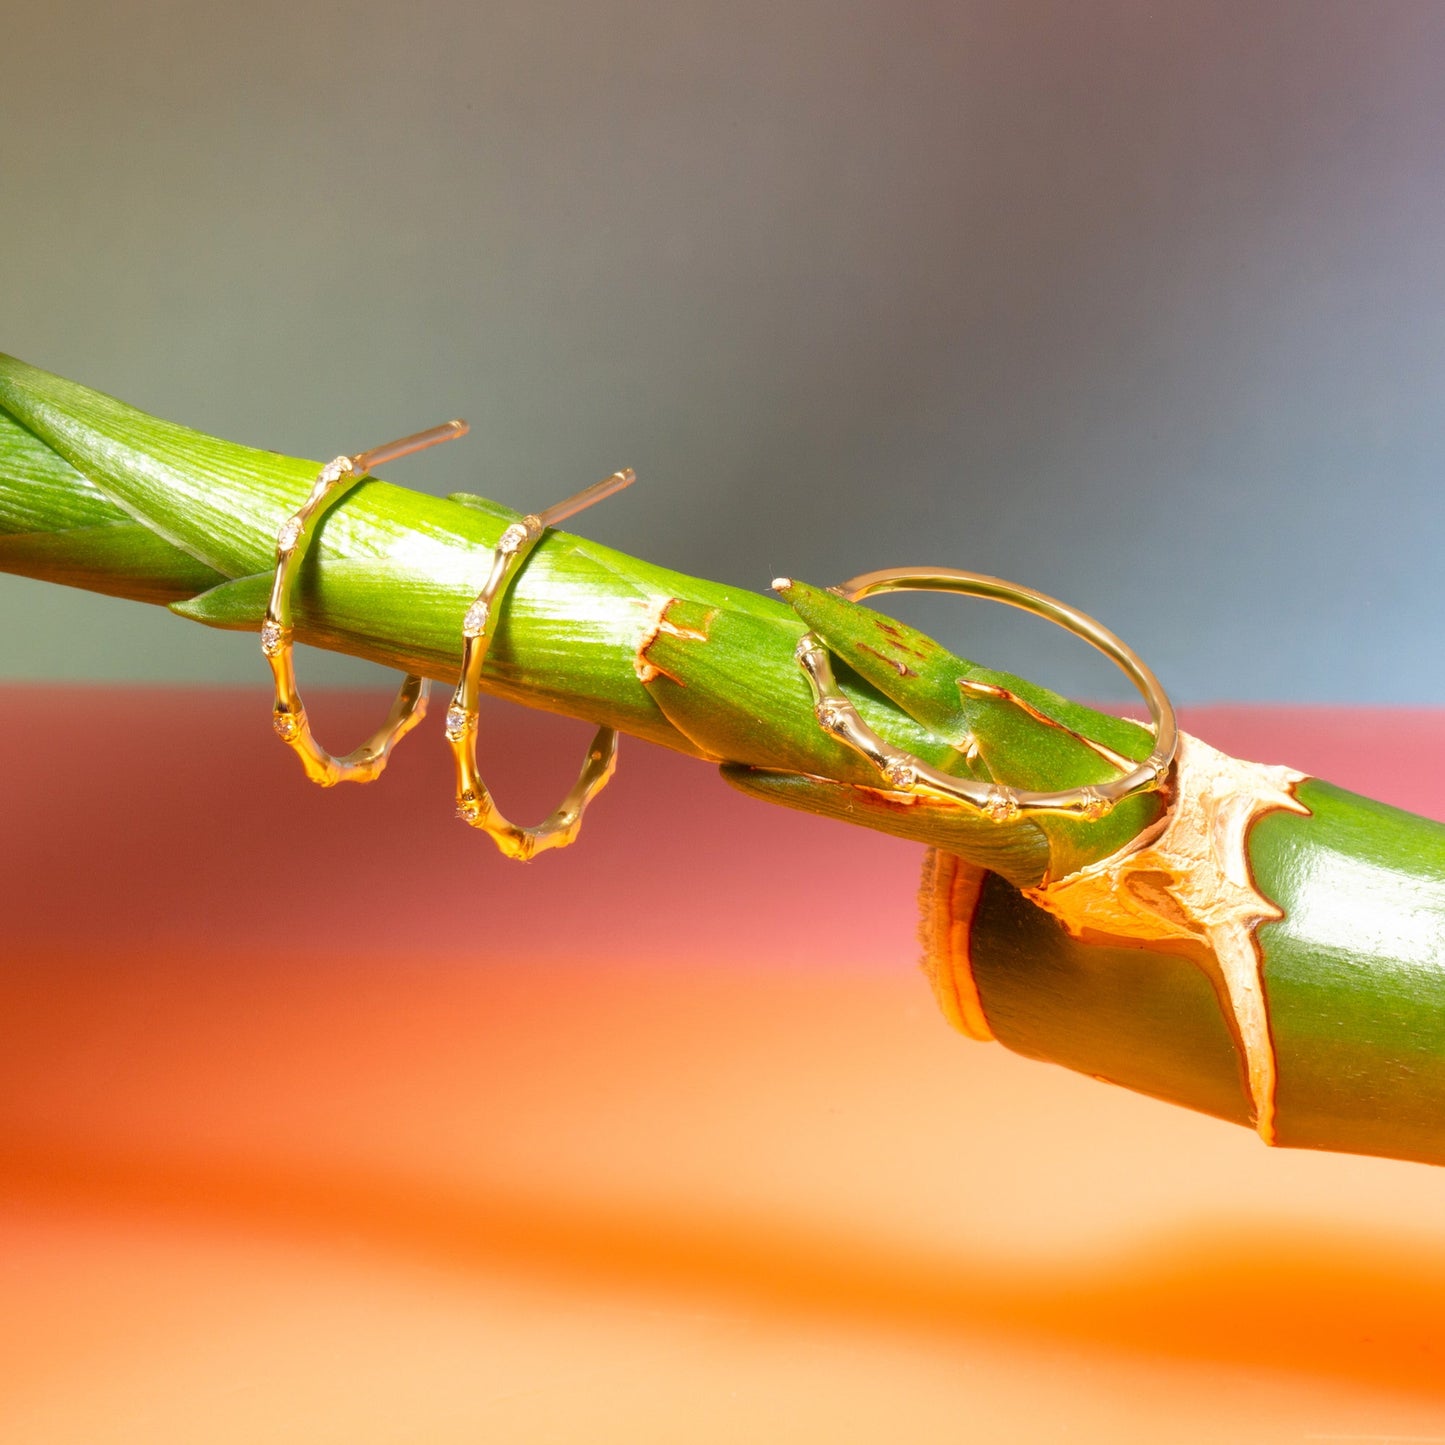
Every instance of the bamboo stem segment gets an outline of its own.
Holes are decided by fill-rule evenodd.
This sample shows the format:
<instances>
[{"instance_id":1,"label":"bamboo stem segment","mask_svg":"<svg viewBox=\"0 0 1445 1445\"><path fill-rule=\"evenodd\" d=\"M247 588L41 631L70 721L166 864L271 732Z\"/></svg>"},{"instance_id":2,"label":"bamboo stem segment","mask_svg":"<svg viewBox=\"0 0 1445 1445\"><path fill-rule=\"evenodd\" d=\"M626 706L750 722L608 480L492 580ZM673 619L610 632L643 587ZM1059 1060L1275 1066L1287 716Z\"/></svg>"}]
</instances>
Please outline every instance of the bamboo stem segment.
<instances>
[{"instance_id":1,"label":"bamboo stem segment","mask_svg":"<svg viewBox=\"0 0 1445 1445\"><path fill-rule=\"evenodd\" d=\"M924 889L931 974L945 1012L966 1033L1246 1125L1277 1143L1445 1162L1445 827L1295 774L1268 808L1243 807L1250 789L1227 779L1191 812L1159 791L1120 790L1119 779L1155 771L1164 737L955 654L924 634L827 590L792 582L784 602L679 574L552 528L632 480L623 472L529 518L477 497L432 498L356 474L459 433L455 422L361 454L321 492L316 464L200 435L20 362L0 356L0 570L156 603L207 626L260 632L289 717L303 716L288 653L293 639L365 657L409 674L377 755L331 761L368 765L417 717L425 678L457 688L446 731L458 757L459 801L515 857L571 840L584 804L610 776L614 737L623 731L721 765L725 780L752 796L915 840L936 850ZM475 768L475 708L480 691L589 720L600 728L574 792L541 829L520 829L497 814ZM1112 807L989 817L946 796L1064 791L1086 802L1114 788ZM941 780L943 797L891 786L875 764L901 759ZM806 636L832 679L817 698L796 657ZM858 718L851 740L817 725L824 702ZM281 570L309 545L306 571ZM275 530L284 517L299 523L288 543Z\"/></svg>"}]
</instances>

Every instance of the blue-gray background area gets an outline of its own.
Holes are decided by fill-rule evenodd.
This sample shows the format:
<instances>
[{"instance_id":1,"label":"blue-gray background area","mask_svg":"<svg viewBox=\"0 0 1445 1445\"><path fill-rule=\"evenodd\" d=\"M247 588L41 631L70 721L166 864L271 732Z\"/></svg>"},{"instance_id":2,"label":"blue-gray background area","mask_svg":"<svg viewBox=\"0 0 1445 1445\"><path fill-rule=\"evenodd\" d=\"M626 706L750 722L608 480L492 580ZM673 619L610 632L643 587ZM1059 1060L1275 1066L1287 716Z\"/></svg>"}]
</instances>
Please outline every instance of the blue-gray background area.
<instances>
[{"instance_id":1,"label":"blue-gray background area","mask_svg":"<svg viewBox=\"0 0 1445 1445\"><path fill-rule=\"evenodd\" d=\"M1445 4L1020 2L926 5L418 3L62 4L16 6L6 22L0 102L0 348L162 415L235 439L319 459L459 414L473 422L468 441L391 467L390 479L437 492L465 488L531 509L628 463L642 482L576 528L665 565L760 589L781 572L826 585L871 567L939 562L1002 575L1066 598L1126 636L1182 700L1445 702L1440 568L1445 395ZM212 633L153 609L3 577L0 676L267 683L252 637ZM928 598L905 610L964 653L1092 697L1120 694L1108 665L1042 623L985 604ZM314 657L307 680L380 679L360 662Z\"/></svg>"}]
</instances>

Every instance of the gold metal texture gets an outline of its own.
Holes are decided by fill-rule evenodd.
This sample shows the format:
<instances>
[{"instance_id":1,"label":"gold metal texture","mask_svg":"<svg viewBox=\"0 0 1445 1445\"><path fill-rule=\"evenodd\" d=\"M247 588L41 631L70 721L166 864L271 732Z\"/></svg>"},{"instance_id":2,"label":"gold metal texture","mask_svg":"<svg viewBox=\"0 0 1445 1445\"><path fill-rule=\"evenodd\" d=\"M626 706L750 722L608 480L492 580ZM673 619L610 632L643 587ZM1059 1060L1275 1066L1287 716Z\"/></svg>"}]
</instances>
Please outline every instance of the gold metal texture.
<instances>
[{"instance_id":1,"label":"gold metal texture","mask_svg":"<svg viewBox=\"0 0 1445 1445\"><path fill-rule=\"evenodd\" d=\"M429 686L419 675L407 674L384 722L366 741L344 757L333 756L315 740L295 678L292 590L305 554L324 515L376 466L467 434L467 422L453 421L379 446L353 456L338 456L321 469L306 501L278 530L275 576L260 636L261 648L274 678L273 726L278 735L296 752L309 779L326 788L341 782L370 782L381 776L394 745L424 718Z\"/></svg>"},{"instance_id":2,"label":"gold metal texture","mask_svg":"<svg viewBox=\"0 0 1445 1445\"><path fill-rule=\"evenodd\" d=\"M951 776L883 740L870 729L838 686L826 648L816 634L808 631L799 641L796 655L813 691L816 718L823 729L870 762L882 774L892 792L950 800L1001 824L1032 814L1056 814L1091 820L1102 818L1124 798L1166 786L1177 749L1178 732L1172 703L1152 671L1118 636L1091 617L1052 597L998 578L951 568L882 569L860 575L831 590L850 601L898 591L941 591L996 600L1054 622L1084 640L1115 662L1140 692L1148 708L1156 744L1141 764L1095 748L1121 769L1121 776L1106 782L1056 791L1036 791ZM966 690L999 692L961 679L958 684ZM1006 698L1034 713L1010 693Z\"/></svg>"},{"instance_id":3,"label":"gold metal texture","mask_svg":"<svg viewBox=\"0 0 1445 1445\"><path fill-rule=\"evenodd\" d=\"M541 852L571 844L579 834L584 809L610 779L615 769L618 735L612 727L602 726L591 742L580 775L557 809L540 824L528 828L512 823L500 811L478 771L476 748L479 717L480 678L493 633L493 620L519 570L547 529L634 483L636 474L628 467L537 514L530 514L506 529L493 550L489 576L463 619L463 659L460 680L446 715L446 736L454 754L457 779L457 816L490 836L504 856L525 862Z\"/></svg>"}]
</instances>

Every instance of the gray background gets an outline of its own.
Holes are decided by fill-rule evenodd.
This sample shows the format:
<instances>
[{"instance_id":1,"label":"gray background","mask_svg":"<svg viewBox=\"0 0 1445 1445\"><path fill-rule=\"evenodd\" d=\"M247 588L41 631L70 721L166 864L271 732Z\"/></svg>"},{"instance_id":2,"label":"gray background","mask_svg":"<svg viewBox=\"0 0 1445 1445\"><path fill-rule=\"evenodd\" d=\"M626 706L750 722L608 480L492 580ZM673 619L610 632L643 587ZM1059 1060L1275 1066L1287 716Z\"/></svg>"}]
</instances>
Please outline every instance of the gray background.
<instances>
[{"instance_id":1,"label":"gray background","mask_svg":"<svg viewBox=\"0 0 1445 1445\"><path fill-rule=\"evenodd\" d=\"M462 413L474 423L469 440L391 469L392 480L535 506L629 462L643 482L579 528L659 562L761 589L779 571L827 584L872 566L939 561L1010 576L1078 603L1127 636L1181 699L1445 702L1439 574L1445 356L1445 5L1385 3L739 4L85 4L9 5L0 68L0 348L191 426L317 458ZM1 577L0 676L267 681L251 639L214 634L151 609ZM926 600L911 612L964 652L1097 697L1115 691L1107 669L1042 625L980 604ZM373 678L359 663L325 658L307 677Z\"/></svg>"}]
</instances>

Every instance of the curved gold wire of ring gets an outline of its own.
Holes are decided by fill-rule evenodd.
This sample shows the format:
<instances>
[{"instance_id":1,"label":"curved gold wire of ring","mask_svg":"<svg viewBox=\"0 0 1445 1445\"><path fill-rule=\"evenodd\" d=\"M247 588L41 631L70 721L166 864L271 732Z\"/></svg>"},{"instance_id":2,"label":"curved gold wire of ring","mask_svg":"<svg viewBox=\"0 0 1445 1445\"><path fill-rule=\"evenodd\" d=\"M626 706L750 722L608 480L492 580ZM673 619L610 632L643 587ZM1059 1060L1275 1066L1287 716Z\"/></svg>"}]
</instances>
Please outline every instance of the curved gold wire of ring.
<instances>
[{"instance_id":1,"label":"curved gold wire of ring","mask_svg":"<svg viewBox=\"0 0 1445 1445\"><path fill-rule=\"evenodd\" d=\"M812 631L799 640L796 656L810 682L819 726L873 764L895 791L948 798L1004 824L1027 814L1051 813L1093 820L1103 817L1125 797L1163 787L1172 770L1178 735L1173 707L1154 673L1122 640L1091 617L1052 597L1001 579L951 568L884 569L859 575L832 590L851 602L895 591L942 591L996 600L1052 621L1095 647L1116 663L1140 692L1149 709L1156 744L1147 758L1110 782L1050 792L1031 791L951 776L881 739L865 723L837 685L825 646Z\"/></svg>"},{"instance_id":2,"label":"curved gold wire of ring","mask_svg":"<svg viewBox=\"0 0 1445 1445\"><path fill-rule=\"evenodd\" d=\"M632 484L636 476L629 467L538 514L531 514L505 529L494 548L489 576L463 620L463 654L460 680L446 715L446 736L453 750L457 777L457 816L488 834L506 857L525 862L540 852L569 845L578 836L585 807L608 782L615 771L618 737L615 730L605 725L596 733L576 782L555 811L541 823L531 828L513 824L500 812L478 771L476 749L481 674L492 636L492 620L519 569L548 528Z\"/></svg>"},{"instance_id":3,"label":"curved gold wire of ring","mask_svg":"<svg viewBox=\"0 0 1445 1445\"><path fill-rule=\"evenodd\" d=\"M277 538L277 559L272 589L260 635L261 649L271 669L275 687L273 726L278 735L297 753L308 778L324 788L344 781L371 782L382 773L394 744L421 721L425 714L429 684L419 676L407 674L383 726L345 757L334 757L315 741L295 679L292 616L292 591L296 575L322 516L377 465L467 434L467 422L455 420L350 457L338 456L322 468L304 505L281 526Z\"/></svg>"}]
</instances>

